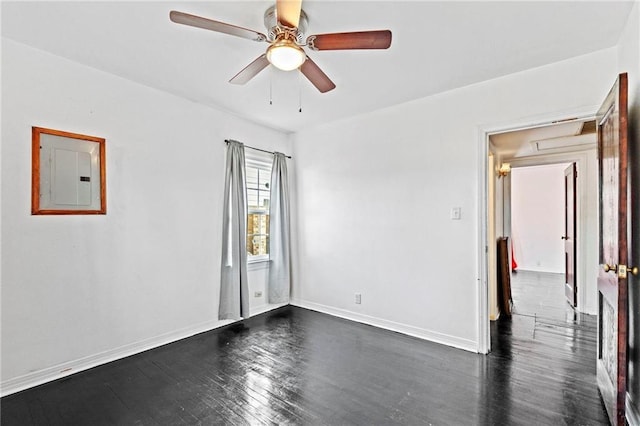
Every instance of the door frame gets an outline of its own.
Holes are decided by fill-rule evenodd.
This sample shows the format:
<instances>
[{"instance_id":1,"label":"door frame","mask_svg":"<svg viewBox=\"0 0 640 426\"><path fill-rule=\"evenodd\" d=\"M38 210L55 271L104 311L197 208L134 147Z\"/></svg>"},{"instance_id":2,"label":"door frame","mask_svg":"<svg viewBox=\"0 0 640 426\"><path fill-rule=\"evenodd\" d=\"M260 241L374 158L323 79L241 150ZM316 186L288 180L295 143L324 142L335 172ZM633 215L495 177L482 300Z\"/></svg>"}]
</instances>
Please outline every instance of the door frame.
<instances>
[{"instance_id":1,"label":"door frame","mask_svg":"<svg viewBox=\"0 0 640 426\"><path fill-rule=\"evenodd\" d=\"M566 121L582 121L595 120L599 105L589 107L522 119L523 120L499 124L478 126L479 158L478 176L479 194L478 206L479 210L478 218L478 288L477 292L478 310L477 353L485 354L491 351L489 305L489 267L488 212L489 182L488 178L489 148L489 137L494 134L548 126ZM577 217L580 222L577 229L577 234L580 238L576 250L577 254L578 270L580 277L586 276L587 266L583 258L585 250L586 239L581 237L587 233L584 217L586 213L582 199L582 192L586 187L586 173L581 172L587 169L588 156L587 151L581 151L542 155L533 157L508 160L512 168L526 166L575 162L578 169L578 177L577 184L580 188L577 203ZM581 310L586 302L586 292L581 290L578 294L578 305Z\"/></svg>"},{"instance_id":2,"label":"door frame","mask_svg":"<svg viewBox=\"0 0 640 426\"><path fill-rule=\"evenodd\" d=\"M578 232L578 214L578 199L580 198L576 192L578 188L577 183L577 164L573 162L564 170L565 182L564 197L565 214L564 221L564 233L563 237L565 257L565 296L567 296L568 280L569 276L572 277L571 290L573 297L571 300L567 299L572 306L577 308L578 304L577 295L578 295L577 268L576 262L577 254L576 236ZM569 269L569 251L571 254L571 275ZM567 245L570 240L570 250L567 250ZM569 226L569 219L571 219L572 229ZM566 173L570 170L570 176ZM568 197L571 193L571 198Z\"/></svg>"}]
</instances>

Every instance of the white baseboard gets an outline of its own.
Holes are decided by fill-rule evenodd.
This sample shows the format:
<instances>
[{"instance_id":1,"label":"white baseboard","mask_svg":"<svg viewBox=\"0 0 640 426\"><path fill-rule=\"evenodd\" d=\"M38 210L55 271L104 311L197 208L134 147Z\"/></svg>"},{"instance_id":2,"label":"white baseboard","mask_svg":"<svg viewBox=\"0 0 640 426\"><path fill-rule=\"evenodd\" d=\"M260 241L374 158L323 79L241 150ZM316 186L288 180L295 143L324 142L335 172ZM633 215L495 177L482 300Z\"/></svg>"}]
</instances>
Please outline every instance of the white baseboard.
<instances>
[{"instance_id":1,"label":"white baseboard","mask_svg":"<svg viewBox=\"0 0 640 426\"><path fill-rule=\"evenodd\" d=\"M204 322L151 338L129 344L85 357L59 364L0 382L0 396L5 396L104 364L133 355L204 332L224 326L235 322L231 320L220 321L213 320ZM316 303L299 300L291 300L292 305L312 310L401 333L426 340L462 349L473 352L477 352L477 345L474 341L453 336L353 312ZM252 316L267 312L287 305L288 303L280 304L264 304L251 309Z\"/></svg>"},{"instance_id":2,"label":"white baseboard","mask_svg":"<svg viewBox=\"0 0 640 426\"><path fill-rule=\"evenodd\" d=\"M233 323L233 320L211 320L153 337L85 357L59 364L0 382L0 396L5 396L39 385L58 379L107 363L133 355L204 332L212 330ZM261 314L288 304L264 304L251 309L251 316Z\"/></svg>"},{"instance_id":3,"label":"white baseboard","mask_svg":"<svg viewBox=\"0 0 640 426\"><path fill-rule=\"evenodd\" d=\"M265 304L251 308L251 316L259 315L260 314L273 310L277 309L281 307L289 305L288 301L287 303L271 304Z\"/></svg>"},{"instance_id":4,"label":"white baseboard","mask_svg":"<svg viewBox=\"0 0 640 426\"><path fill-rule=\"evenodd\" d=\"M366 324L385 329L441 344L477 353L477 342L470 340L433 331L387 320L354 312L324 305L297 299L292 299L291 305L300 307L324 313L334 316Z\"/></svg>"}]
</instances>

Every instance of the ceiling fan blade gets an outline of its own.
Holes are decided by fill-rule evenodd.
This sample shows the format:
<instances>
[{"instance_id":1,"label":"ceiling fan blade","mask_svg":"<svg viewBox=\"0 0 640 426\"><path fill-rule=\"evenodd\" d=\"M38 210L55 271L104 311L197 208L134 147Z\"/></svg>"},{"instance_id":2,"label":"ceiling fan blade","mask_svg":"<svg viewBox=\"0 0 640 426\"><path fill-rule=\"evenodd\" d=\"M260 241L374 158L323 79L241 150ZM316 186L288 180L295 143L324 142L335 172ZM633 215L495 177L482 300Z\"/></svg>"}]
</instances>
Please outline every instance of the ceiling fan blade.
<instances>
[{"instance_id":1,"label":"ceiling fan blade","mask_svg":"<svg viewBox=\"0 0 640 426\"><path fill-rule=\"evenodd\" d=\"M276 0L276 15L279 23L283 26L290 28L298 28L301 11L301 0Z\"/></svg>"},{"instance_id":2,"label":"ceiling fan blade","mask_svg":"<svg viewBox=\"0 0 640 426\"><path fill-rule=\"evenodd\" d=\"M242 70L233 77L229 82L233 84L241 85L245 84L253 78L265 68L269 65L269 61L266 57L266 54L262 54Z\"/></svg>"},{"instance_id":3,"label":"ceiling fan blade","mask_svg":"<svg viewBox=\"0 0 640 426\"><path fill-rule=\"evenodd\" d=\"M170 20L175 23L186 25L227 34L260 42L268 40L264 34L248 29L225 23L197 16L177 11L170 11Z\"/></svg>"},{"instance_id":4,"label":"ceiling fan blade","mask_svg":"<svg viewBox=\"0 0 640 426\"><path fill-rule=\"evenodd\" d=\"M309 48L313 50L338 50L361 49L385 49L389 48L391 44L392 34L390 30L378 30L374 31L353 32L341 33L333 33L313 35L309 36L306 42Z\"/></svg>"},{"instance_id":5,"label":"ceiling fan blade","mask_svg":"<svg viewBox=\"0 0 640 426\"><path fill-rule=\"evenodd\" d=\"M307 58L300 68L300 70L305 77L322 93L324 93L334 89L336 86L328 77L318 66L315 62L313 62L307 55Z\"/></svg>"}]
</instances>

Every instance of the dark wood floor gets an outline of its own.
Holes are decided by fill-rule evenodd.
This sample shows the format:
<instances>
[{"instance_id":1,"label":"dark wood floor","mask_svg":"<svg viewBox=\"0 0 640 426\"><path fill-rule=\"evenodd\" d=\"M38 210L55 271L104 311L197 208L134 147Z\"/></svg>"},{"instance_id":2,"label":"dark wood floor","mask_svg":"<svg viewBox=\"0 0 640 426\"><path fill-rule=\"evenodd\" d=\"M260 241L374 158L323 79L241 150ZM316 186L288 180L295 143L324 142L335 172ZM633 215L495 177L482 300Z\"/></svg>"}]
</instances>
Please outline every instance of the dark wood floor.
<instances>
[{"instance_id":1,"label":"dark wood floor","mask_svg":"<svg viewBox=\"0 0 640 426\"><path fill-rule=\"evenodd\" d=\"M513 311L519 315L539 316L561 320L564 319L571 321L577 317L575 312L569 305L564 294L564 274L558 273L539 272L531 271L520 271L512 274L511 285L512 283Z\"/></svg>"},{"instance_id":2,"label":"dark wood floor","mask_svg":"<svg viewBox=\"0 0 640 426\"><path fill-rule=\"evenodd\" d=\"M599 398L595 380L595 321L584 315L570 322L540 315L514 315L513 319L496 321L492 326L493 352L487 356L479 355L295 307L286 307L235 325L205 333L6 397L1 400L1 425L244 425L248 424L361 425L516 425L607 424L607 417Z\"/></svg>"}]
</instances>

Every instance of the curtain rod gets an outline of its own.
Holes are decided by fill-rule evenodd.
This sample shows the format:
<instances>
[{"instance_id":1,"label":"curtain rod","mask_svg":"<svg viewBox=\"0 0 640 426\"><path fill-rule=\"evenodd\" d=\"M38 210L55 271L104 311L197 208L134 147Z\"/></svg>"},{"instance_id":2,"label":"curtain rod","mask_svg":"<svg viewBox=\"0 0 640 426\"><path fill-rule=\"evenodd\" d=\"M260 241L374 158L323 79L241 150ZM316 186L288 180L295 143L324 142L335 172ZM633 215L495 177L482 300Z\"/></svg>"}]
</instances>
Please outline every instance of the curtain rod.
<instances>
[{"instance_id":1,"label":"curtain rod","mask_svg":"<svg viewBox=\"0 0 640 426\"><path fill-rule=\"evenodd\" d=\"M246 145L242 144L247 148L271 154L275 154L274 152L258 148L253 147ZM225 143L228 144L228 143L233 140L225 139ZM291 159L292 157L288 155L285 154L285 157ZM234 141L237 142L239 141Z\"/></svg>"}]
</instances>

